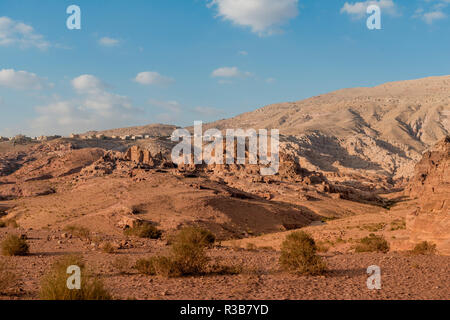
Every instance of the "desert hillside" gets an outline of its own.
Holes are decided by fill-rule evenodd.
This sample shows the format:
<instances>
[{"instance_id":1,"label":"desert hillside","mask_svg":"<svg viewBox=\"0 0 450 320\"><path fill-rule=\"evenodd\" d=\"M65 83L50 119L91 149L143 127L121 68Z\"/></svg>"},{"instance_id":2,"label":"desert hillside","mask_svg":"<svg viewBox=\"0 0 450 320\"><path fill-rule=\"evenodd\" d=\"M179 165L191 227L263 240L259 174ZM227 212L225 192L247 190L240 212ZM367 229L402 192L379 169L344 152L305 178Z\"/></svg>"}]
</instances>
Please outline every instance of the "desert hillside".
<instances>
[{"instance_id":1,"label":"desert hillside","mask_svg":"<svg viewBox=\"0 0 450 320\"><path fill-rule=\"evenodd\" d=\"M415 162L420 159L422 152L450 133L450 76L441 76L407 81L393 82L370 88L359 88L345 89L299 101L270 105L252 112L246 113L233 118L210 123L205 127L222 129L231 128L277 128L285 137L283 144L298 155L303 165L311 169L333 172L349 170L361 170L365 172L381 174L396 178L412 175Z\"/></svg>"}]
</instances>

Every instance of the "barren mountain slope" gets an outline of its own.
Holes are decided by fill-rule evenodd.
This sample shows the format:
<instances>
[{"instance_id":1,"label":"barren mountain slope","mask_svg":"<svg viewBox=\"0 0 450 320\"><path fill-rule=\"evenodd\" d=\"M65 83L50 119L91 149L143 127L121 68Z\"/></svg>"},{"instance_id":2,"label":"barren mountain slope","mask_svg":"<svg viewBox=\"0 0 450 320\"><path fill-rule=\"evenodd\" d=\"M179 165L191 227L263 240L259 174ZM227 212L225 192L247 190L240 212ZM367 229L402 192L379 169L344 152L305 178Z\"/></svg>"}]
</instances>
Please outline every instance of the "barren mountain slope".
<instances>
[{"instance_id":1,"label":"barren mountain slope","mask_svg":"<svg viewBox=\"0 0 450 320\"><path fill-rule=\"evenodd\" d=\"M206 125L205 128L252 128L256 129L265 128L280 129L281 134L288 136L283 144L296 151L305 166L311 169L319 169L332 172L356 169L397 177L412 175L414 163L419 160L422 152L450 133L450 76L387 83L373 88L361 88L345 89L296 102L275 104L229 119L219 121Z\"/></svg>"}]
</instances>

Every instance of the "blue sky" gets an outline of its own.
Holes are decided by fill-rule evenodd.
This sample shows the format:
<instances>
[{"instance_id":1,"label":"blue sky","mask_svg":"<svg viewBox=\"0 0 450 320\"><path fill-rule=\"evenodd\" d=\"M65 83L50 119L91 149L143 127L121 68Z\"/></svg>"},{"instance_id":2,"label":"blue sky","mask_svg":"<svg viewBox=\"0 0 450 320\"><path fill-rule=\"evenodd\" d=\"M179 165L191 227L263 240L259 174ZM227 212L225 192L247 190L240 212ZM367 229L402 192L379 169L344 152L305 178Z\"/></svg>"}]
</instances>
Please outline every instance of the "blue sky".
<instances>
[{"instance_id":1,"label":"blue sky","mask_svg":"<svg viewBox=\"0 0 450 320\"><path fill-rule=\"evenodd\" d=\"M1 0L0 8L0 135L29 134L60 134L151 123L170 123L180 125L192 125L194 120L210 121L229 117L273 103L299 100L341 88L378 85L384 82L450 74L450 0L382 0L378 1L302 0L108 0L58 0L30 1ZM366 26L367 15L365 10L373 2L381 7L382 30L369 30ZM66 8L73 3L81 7L81 30L68 30Z\"/></svg>"}]
</instances>

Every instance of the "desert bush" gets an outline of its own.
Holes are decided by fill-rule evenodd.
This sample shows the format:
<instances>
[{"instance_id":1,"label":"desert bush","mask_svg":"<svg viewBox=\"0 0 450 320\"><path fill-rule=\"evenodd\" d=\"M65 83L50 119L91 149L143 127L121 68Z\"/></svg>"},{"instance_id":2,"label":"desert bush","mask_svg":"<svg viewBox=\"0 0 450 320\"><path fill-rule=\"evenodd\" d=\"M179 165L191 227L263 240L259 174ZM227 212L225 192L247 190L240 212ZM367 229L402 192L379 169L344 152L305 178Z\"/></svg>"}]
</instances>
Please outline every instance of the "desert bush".
<instances>
[{"instance_id":1,"label":"desert bush","mask_svg":"<svg viewBox=\"0 0 450 320\"><path fill-rule=\"evenodd\" d=\"M149 222L145 221L141 221L135 226L134 227L125 229L124 233L129 236L136 236L142 238L158 239L161 238L162 232Z\"/></svg>"},{"instance_id":2,"label":"desert bush","mask_svg":"<svg viewBox=\"0 0 450 320\"><path fill-rule=\"evenodd\" d=\"M326 265L320 256L316 255L317 249L314 239L311 236L304 232L301 231L289 234L282 244L280 263L283 269L298 274L318 275L323 274L326 270Z\"/></svg>"},{"instance_id":3,"label":"desert bush","mask_svg":"<svg viewBox=\"0 0 450 320\"><path fill-rule=\"evenodd\" d=\"M105 288L103 282L99 279L92 276L86 271L85 265L81 256L73 255L65 256L57 260L52 266L50 270L43 278L41 282L40 298L44 300L112 300L111 296ZM73 265L80 267L81 271L81 289L77 290L78 289L71 290L67 288L67 280L69 276L67 273L67 268Z\"/></svg>"},{"instance_id":4,"label":"desert bush","mask_svg":"<svg viewBox=\"0 0 450 320\"><path fill-rule=\"evenodd\" d=\"M197 227L185 227L178 232L171 240L172 243L185 243L196 244L203 247L210 247L214 245L215 239L215 235L208 230Z\"/></svg>"},{"instance_id":5,"label":"desert bush","mask_svg":"<svg viewBox=\"0 0 450 320\"><path fill-rule=\"evenodd\" d=\"M247 243L246 248L249 251L257 251L258 248L257 247L254 243Z\"/></svg>"},{"instance_id":6,"label":"desert bush","mask_svg":"<svg viewBox=\"0 0 450 320\"><path fill-rule=\"evenodd\" d=\"M69 232L74 236L78 237L82 239L89 239L90 237L90 230L85 227L73 225L69 225L64 228L64 231Z\"/></svg>"},{"instance_id":7,"label":"desert bush","mask_svg":"<svg viewBox=\"0 0 450 320\"><path fill-rule=\"evenodd\" d=\"M148 258L143 258L136 261L135 267L140 273L148 275L158 275L166 277L174 277L182 275L175 262L171 257L167 256L155 256Z\"/></svg>"},{"instance_id":8,"label":"desert bush","mask_svg":"<svg viewBox=\"0 0 450 320\"><path fill-rule=\"evenodd\" d=\"M124 256L122 257L118 257L113 260L111 264L115 270L116 270L121 274L126 274L130 268L130 261L128 257Z\"/></svg>"},{"instance_id":9,"label":"desert bush","mask_svg":"<svg viewBox=\"0 0 450 320\"><path fill-rule=\"evenodd\" d=\"M6 228L4 227L14 228L18 228L19 226L16 220L14 219L6 219L8 220L0 221L0 228Z\"/></svg>"},{"instance_id":10,"label":"desert bush","mask_svg":"<svg viewBox=\"0 0 450 320\"><path fill-rule=\"evenodd\" d=\"M2 254L6 256L24 256L28 254L29 252L29 246L26 241L26 240L21 238L16 235L9 235L1 244Z\"/></svg>"},{"instance_id":11,"label":"desert bush","mask_svg":"<svg viewBox=\"0 0 450 320\"><path fill-rule=\"evenodd\" d=\"M157 275L169 277L174 277L206 274L209 260L206 254L206 249L214 243L215 239L214 235L210 232L206 230L194 227L188 227L179 231L177 235L173 237L169 256L157 256L146 259L141 259L137 261L135 268L142 273L150 275Z\"/></svg>"},{"instance_id":12,"label":"desert bush","mask_svg":"<svg viewBox=\"0 0 450 320\"><path fill-rule=\"evenodd\" d=\"M104 252L109 254L113 254L115 252L115 248L110 242L106 242L102 244L101 248L103 251Z\"/></svg>"},{"instance_id":13,"label":"desert bush","mask_svg":"<svg viewBox=\"0 0 450 320\"><path fill-rule=\"evenodd\" d=\"M406 229L406 221L403 217L403 219L397 219L391 222L391 227L390 231L402 230Z\"/></svg>"},{"instance_id":14,"label":"desert bush","mask_svg":"<svg viewBox=\"0 0 450 320\"><path fill-rule=\"evenodd\" d=\"M378 252L387 253L389 250L389 245L385 238L381 236L377 236L374 234L370 234L369 237L362 238L356 246L355 249L356 252Z\"/></svg>"},{"instance_id":15,"label":"desert bush","mask_svg":"<svg viewBox=\"0 0 450 320\"><path fill-rule=\"evenodd\" d=\"M424 241L422 242L417 244L412 251L413 254L420 255L434 255L436 252L436 245L426 241Z\"/></svg>"},{"instance_id":16,"label":"desert bush","mask_svg":"<svg viewBox=\"0 0 450 320\"><path fill-rule=\"evenodd\" d=\"M0 260L0 293L4 293L7 289L14 287L18 278L15 273L11 271L13 269L9 267L9 266L7 262L3 260Z\"/></svg>"}]
</instances>

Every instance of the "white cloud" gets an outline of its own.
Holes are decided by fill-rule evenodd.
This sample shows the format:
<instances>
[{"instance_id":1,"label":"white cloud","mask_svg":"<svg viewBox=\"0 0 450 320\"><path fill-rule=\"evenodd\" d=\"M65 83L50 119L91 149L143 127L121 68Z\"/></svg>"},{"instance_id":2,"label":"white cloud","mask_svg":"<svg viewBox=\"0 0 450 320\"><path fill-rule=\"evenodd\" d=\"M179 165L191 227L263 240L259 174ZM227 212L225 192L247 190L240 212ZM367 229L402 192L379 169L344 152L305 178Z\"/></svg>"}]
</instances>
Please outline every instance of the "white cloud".
<instances>
[{"instance_id":1,"label":"white cloud","mask_svg":"<svg viewBox=\"0 0 450 320\"><path fill-rule=\"evenodd\" d=\"M446 19L448 14L444 13L444 9L448 7L450 3L450 0L426 0L428 5L424 4L426 6L426 10L422 7L416 10L412 17L422 19L426 23L431 25L438 20Z\"/></svg>"},{"instance_id":2,"label":"white cloud","mask_svg":"<svg viewBox=\"0 0 450 320\"><path fill-rule=\"evenodd\" d=\"M85 93L97 93L103 91L106 87L106 85L100 80L94 76L92 75L85 74L73 79L71 83L73 87L77 92L82 94Z\"/></svg>"},{"instance_id":3,"label":"white cloud","mask_svg":"<svg viewBox=\"0 0 450 320\"><path fill-rule=\"evenodd\" d=\"M16 71L13 69L2 69L0 72L0 86L1 86L13 89L24 90L39 90L43 89L46 85L46 81L35 74L24 71Z\"/></svg>"},{"instance_id":4,"label":"white cloud","mask_svg":"<svg viewBox=\"0 0 450 320\"><path fill-rule=\"evenodd\" d=\"M428 12L423 14L422 19L428 24L432 24L434 21L443 19L447 17L442 11L435 11L431 12Z\"/></svg>"},{"instance_id":5,"label":"white cloud","mask_svg":"<svg viewBox=\"0 0 450 320\"><path fill-rule=\"evenodd\" d=\"M243 56L247 56L248 54L248 52L246 51L239 51L238 54Z\"/></svg>"},{"instance_id":6,"label":"white cloud","mask_svg":"<svg viewBox=\"0 0 450 320\"><path fill-rule=\"evenodd\" d=\"M110 47L117 46L120 42L119 40L112 38L108 37L104 37L100 39L99 40L99 44L106 47Z\"/></svg>"},{"instance_id":7,"label":"white cloud","mask_svg":"<svg viewBox=\"0 0 450 320\"><path fill-rule=\"evenodd\" d=\"M346 2L340 11L342 15L342 13L346 13L354 18L359 19L365 17L367 13L367 8L371 5L378 5L384 14L385 13L392 15L397 15L397 11L396 4L391 0L369 0L369 1L350 3Z\"/></svg>"},{"instance_id":8,"label":"white cloud","mask_svg":"<svg viewBox=\"0 0 450 320\"><path fill-rule=\"evenodd\" d=\"M244 77L248 77L252 75L250 72L242 72L236 67L222 67L217 69L212 72L211 76L217 78L231 78Z\"/></svg>"},{"instance_id":9,"label":"white cloud","mask_svg":"<svg viewBox=\"0 0 450 320\"><path fill-rule=\"evenodd\" d=\"M208 3L208 7L215 7L217 10L217 16L221 17L225 20L229 21L237 25L251 28L252 32L262 35L269 35L278 32L281 25L294 18L298 15L298 0L213 0Z\"/></svg>"},{"instance_id":10,"label":"white cloud","mask_svg":"<svg viewBox=\"0 0 450 320\"><path fill-rule=\"evenodd\" d=\"M174 101L161 101L153 99L149 99L148 103L151 105L161 109L167 110L175 113L179 113L182 111L180 102Z\"/></svg>"},{"instance_id":11,"label":"white cloud","mask_svg":"<svg viewBox=\"0 0 450 320\"><path fill-rule=\"evenodd\" d=\"M143 85L167 85L174 82L174 79L173 79L169 77L163 76L157 72L151 71L145 71L147 72L142 72L138 74L134 80L136 82Z\"/></svg>"},{"instance_id":12,"label":"white cloud","mask_svg":"<svg viewBox=\"0 0 450 320\"><path fill-rule=\"evenodd\" d=\"M130 100L127 97L106 91L106 87L101 80L92 75L83 75L76 78L71 81L74 90L78 93L79 97L71 100L56 100L44 106L38 106L35 109L39 116L31 122L31 127L35 130L45 134L52 134L56 133L63 134L93 130L99 130L122 126L133 123L139 120L139 110L133 107Z\"/></svg>"},{"instance_id":13,"label":"white cloud","mask_svg":"<svg viewBox=\"0 0 450 320\"><path fill-rule=\"evenodd\" d=\"M209 107L204 107L198 106L193 109L194 111L195 112L203 116L212 117L212 116L216 116L224 113L222 112L224 111L215 108Z\"/></svg>"},{"instance_id":14,"label":"white cloud","mask_svg":"<svg viewBox=\"0 0 450 320\"><path fill-rule=\"evenodd\" d=\"M182 115L182 107L180 103L176 101L161 101L153 99L149 99L148 103L152 106L157 108L161 110L161 112L156 115L156 119L160 122L168 123L180 120L180 116Z\"/></svg>"},{"instance_id":15,"label":"white cloud","mask_svg":"<svg viewBox=\"0 0 450 320\"><path fill-rule=\"evenodd\" d=\"M2 16L4 17L0 17L0 46L12 46L16 45L22 48L36 47L37 48L43 50L47 49L51 44L41 35L35 32L32 26L14 20L8 17Z\"/></svg>"},{"instance_id":16,"label":"white cloud","mask_svg":"<svg viewBox=\"0 0 450 320\"><path fill-rule=\"evenodd\" d=\"M266 83L271 84L276 82L276 79L272 78L267 78L266 81Z\"/></svg>"}]
</instances>

